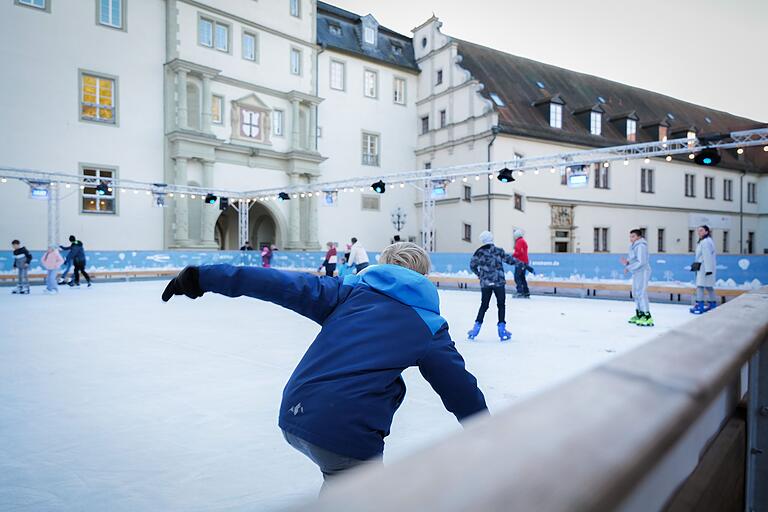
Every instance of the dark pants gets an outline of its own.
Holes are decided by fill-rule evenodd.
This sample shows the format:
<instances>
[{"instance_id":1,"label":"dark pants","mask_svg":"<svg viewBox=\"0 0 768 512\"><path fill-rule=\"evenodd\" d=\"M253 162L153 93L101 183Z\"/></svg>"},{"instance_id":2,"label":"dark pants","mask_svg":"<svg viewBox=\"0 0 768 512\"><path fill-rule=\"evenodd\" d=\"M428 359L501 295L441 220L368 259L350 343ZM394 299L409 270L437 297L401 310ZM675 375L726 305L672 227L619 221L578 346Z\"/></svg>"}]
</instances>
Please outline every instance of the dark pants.
<instances>
[{"instance_id":1,"label":"dark pants","mask_svg":"<svg viewBox=\"0 0 768 512\"><path fill-rule=\"evenodd\" d=\"M333 263L333 264L330 263L325 265L325 275L331 277L333 277L336 269L337 264Z\"/></svg>"},{"instance_id":2,"label":"dark pants","mask_svg":"<svg viewBox=\"0 0 768 512\"><path fill-rule=\"evenodd\" d=\"M514 272L514 278L516 285L516 290L519 295L527 296L530 294L527 282L525 266L523 265L516 265Z\"/></svg>"},{"instance_id":3,"label":"dark pants","mask_svg":"<svg viewBox=\"0 0 768 512\"><path fill-rule=\"evenodd\" d=\"M80 278L80 273L82 273L88 283L90 283L90 277L85 270L85 262L81 261L74 261L74 283L79 286Z\"/></svg>"},{"instance_id":4,"label":"dark pants","mask_svg":"<svg viewBox=\"0 0 768 512\"><path fill-rule=\"evenodd\" d=\"M481 288L481 303L476 320L476 322L482 323L486 312L489 306L491 295L495 295L496 297L498 313L498 323L505 323L505 296L506 298L505 286L498 286L496 287L485 287Z\"/></svg>"},{"instance_id":5,"label":"dark pants","mask_svg":"<svg viewBox=\"0 0 768 512\"><path fill-rule=\"evenodd\" d=\"M356 273L358 273L362 270L369 266L369 263L367 262L363 263L361 263L356 265Z\"/></svg>"},{"instance_id":6,"label":"dark pants","mask_svg":"<svg viewBox=\"0 0 768 512\"><path fill-rule=\"evenodd\" d=\"M366 461L348 457L326 450L322 448L283 430L283 435L287 442L294 448L305 455L319 467L322 473L324 481L320 491L325 490L329 480L338 475L350 469L364 464Z\"/></svg>"}]
</instances>

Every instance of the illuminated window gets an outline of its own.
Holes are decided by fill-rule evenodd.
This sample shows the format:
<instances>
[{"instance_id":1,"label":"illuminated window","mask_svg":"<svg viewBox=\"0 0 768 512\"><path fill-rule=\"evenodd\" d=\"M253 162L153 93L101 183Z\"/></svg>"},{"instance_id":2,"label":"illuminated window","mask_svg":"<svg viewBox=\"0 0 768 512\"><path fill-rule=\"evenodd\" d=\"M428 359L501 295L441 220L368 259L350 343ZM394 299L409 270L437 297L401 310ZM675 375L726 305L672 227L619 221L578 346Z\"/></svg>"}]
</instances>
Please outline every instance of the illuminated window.
<instances>
[{"instance_id":1,"label":"illuminated window","mask_svg":"<svg viewBox=\"0 0 768 512\"><path fill-rule=\"evenodd\" d=\"M590 133L596 135L601 135L601 129L602 113L593 111L590 114Z\"/></svg>"},{"instance_id":2,"label":"illuminated window","mask_svg":"<svg viewBox=\"0 0 768 512\"><path fill-rule=\"evenodd\" d=\"M223 117L222 113L223 109L223 96L213 95L212 98L211 109L212 107L212 113L211 122L218 124L223 124Z\"/></svg>"},{"instance_id":3,"label":"illuminated window","mask_svg":"<svg viewBox=\"0 0 768 512\"><path fill-rule=\"evenodd\" d=\"M632 119L627 119L626 130L626 136L627 140L631 142L635 142L636 140L637 122Z\"/></svg>"},{"instance_id":4,"label":"illuminated window","mask_svg":"<svg viewBox=\"0 0 768 512\"><path fill-rule=\"evenodd\" d=\"M81 81L80 116L81 120L95 121L110 124L116 124L116 110L115 106L116 86L116 82L114 79L86 73L81 73Z\"/></svg>"},{"instance_id":5,"label":"illuminated window","mask_svg":"<svg viewBox=\"0 0 768 512\"><path fill-rule=\"evenodd\" d=\"M116 177L116 169L87 167L83 167L82 170L84 188L80 191L81 199L81 213L112 214L116 214L116 190L113 185L113 181Z\"/></svg>"}]
</instances>

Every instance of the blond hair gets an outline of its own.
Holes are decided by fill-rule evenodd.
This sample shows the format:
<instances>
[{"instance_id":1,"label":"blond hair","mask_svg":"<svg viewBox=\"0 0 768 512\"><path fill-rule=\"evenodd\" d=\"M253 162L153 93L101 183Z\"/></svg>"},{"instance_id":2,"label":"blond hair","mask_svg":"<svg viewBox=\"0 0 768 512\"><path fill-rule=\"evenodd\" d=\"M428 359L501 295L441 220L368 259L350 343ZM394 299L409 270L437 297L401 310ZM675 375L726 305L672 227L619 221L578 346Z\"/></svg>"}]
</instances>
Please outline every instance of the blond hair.
<instances>
[{"instance_id":1,"label":"blond hair","mask_svg":"<svg viewBox=\"0 0 768 512\"><path fill-rule=\"evenodd\" d=\"M381 253L379 259L379 263L384 264L392 264L401 266L425 275L429 273L431 264L429 256L425 250L416 244L409 242L397 242L385 248Z\"/></svg>"}]
</instances>

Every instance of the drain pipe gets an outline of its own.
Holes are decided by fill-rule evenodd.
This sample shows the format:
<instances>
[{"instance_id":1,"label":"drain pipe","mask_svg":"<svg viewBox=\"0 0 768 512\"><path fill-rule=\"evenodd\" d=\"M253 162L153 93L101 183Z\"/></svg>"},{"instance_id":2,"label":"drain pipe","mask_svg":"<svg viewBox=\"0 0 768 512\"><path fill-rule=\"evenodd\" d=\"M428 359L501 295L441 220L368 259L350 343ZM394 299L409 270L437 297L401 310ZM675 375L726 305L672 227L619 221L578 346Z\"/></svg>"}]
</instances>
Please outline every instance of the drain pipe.
<instances>
[{"instance_id":1,"label":"drain pipe","mask_svg":"<svg viewBox=\"0 0 768 512\"><path fill-rule=\"evenodd\" d=\"M746 171L742 170L740 174L740 184L739 217L739 241L740 247L739 254L744 254L743 227L743 199L743 181Z\"/></svg>"},{"instance_id":2,"label":"drain pipe","mask_svg":"<svg viewBox=\"0 0 768 512\"><path fill-rule=\"evenodd\" d=\"M487 230L492 232L491 225L491 179L487 179ZM487 147L487 161L490 165L491 159L491 147L494 143L498 134L499 130L499 126L492 126L491 129L492 136L490 141ZM488 169L488 174L490 174L491 169L489 164Z\"/></svg>"}]
</instances>

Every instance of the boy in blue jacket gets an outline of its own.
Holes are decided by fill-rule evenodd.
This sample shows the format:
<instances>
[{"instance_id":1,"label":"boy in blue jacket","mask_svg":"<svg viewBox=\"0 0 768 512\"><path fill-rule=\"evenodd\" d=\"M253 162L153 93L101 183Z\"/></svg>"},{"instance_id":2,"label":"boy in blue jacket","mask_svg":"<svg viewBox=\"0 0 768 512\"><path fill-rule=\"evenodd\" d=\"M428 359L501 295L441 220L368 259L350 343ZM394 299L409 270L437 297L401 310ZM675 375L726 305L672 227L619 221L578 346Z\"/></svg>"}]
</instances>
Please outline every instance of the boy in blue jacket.
<instances>
[{"instance_id":1,"label":"boy in blue jacket","mask_svg":"<svg viewBox=\"0 0 768 512\"><path fill-rule=\"evenodd\" d=\"M321 330L297 366L285 387L279 414L279 425L287 442L318 465L326 483L328 478L372 459L381 459L394 414L405 396L406 389L401 373L410 366L416 366L440 397L445 407L461 421L476 413L487 410L484 397L451 340L446 322L439 314L439 298L435 286L426 278L431 264L427 253L415 244L403 242L388 246L380 255L380 263L357 274L339 278L261 268L218 265L187 267L167 285L161 299L167 301L175 294L195 299L210 291L236 298L244 295L272 302L292 310L322 325Z\"/></svg>"}]
</instances>

